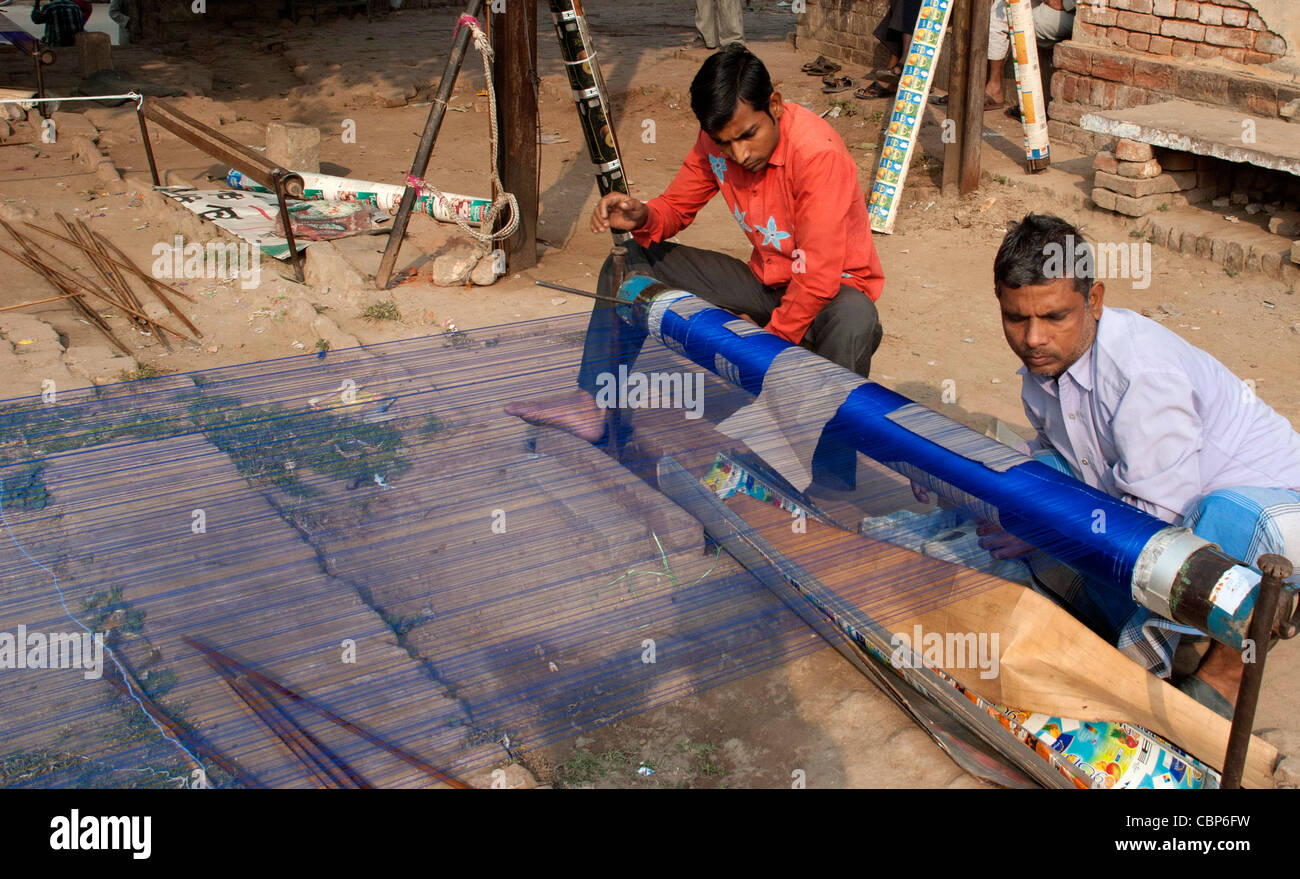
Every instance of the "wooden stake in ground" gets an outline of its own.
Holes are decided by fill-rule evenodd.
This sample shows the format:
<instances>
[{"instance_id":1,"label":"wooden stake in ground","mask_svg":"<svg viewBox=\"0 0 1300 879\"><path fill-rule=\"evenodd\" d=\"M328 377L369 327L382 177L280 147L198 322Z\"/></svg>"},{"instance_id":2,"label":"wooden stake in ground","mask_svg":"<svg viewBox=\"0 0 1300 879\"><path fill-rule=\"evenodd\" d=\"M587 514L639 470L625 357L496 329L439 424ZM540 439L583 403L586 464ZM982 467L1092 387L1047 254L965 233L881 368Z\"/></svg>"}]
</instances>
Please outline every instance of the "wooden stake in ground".
<instances>
[{"instance_id":1,"label":"wooden stake in ground","mask_svg":"<svg viewBox=\"0 0 1300 879\"><path fill-rule=\"evenodd\" d=\"M458 26L450 57L440 80L437 93L433 99L430 113L413 161L410 178L423 178L426 174L431 155L446 109L469 43L471 33L469 28ZM392 277L394 267L418 193L408 182L394 218L388 241L375 278L378 288L386 288ZM477 19L483 7L483 0L470 0L465 15Z\"/></svg>"},{"instance_id":2,"label":"wooden stake in ground","mask_svg":"<svg viewBox=\"0 0 1300 879\"><path fill-rule=\"evenodd\" d=\"M961 182L961 166L963 142L967 134L964 122L968 88L968 76L971 11L972 0L955 0L949 23L953 41L951 45L952 58L948 88L946 115L942 123L945 143L942 188L943 195L950 195L957 190Z\"/></svg>"},{"instance_id":3,"label":"wooden stake in ground","mask_svg":"<svg viewBox=\"0 0 1300 879\"><path fill-rule=\"evenodd\" d=\"M988 40L988 25L992 2L1004 2L1004 0L970 0L971 34L967 47L967 73L966 92L961 119L960 194L966 195L976 191L979 186L980 177L985 90L987 78Z\"/></svg>"},{"instance_id":4,"label":"wooden stake in ground","mask_svg":"<svg viewBox=\"0 0 1300 879\"><path fill-rule=\"evenodd\" d=\"M499 152L499 173L503 190L514 194L519 211L519 228L506 245L506 257L511 271L529 268L537 264L536 236L539 202L538 172L539 168L537 83L537 8L535 3L524 3L508 12L495 12L490 16L491 36L494 53L493 79L499 86L497 104L501 148Z\"/></svg>"}]
</instances>

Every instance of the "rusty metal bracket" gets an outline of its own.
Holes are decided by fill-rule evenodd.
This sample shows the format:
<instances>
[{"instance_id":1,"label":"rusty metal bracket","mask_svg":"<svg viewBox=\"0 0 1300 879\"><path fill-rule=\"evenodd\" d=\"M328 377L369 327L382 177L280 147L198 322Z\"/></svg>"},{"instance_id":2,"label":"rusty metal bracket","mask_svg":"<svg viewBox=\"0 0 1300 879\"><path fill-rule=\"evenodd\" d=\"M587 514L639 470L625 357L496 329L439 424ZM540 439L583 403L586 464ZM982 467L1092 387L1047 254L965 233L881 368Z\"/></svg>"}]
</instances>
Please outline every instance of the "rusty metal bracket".
<instances>
[{"instance_id":1,"label":"rusty metal bracket","mask_svg":"<svg viewBox=\"0 0 1300 879\"><path fill-rule=\"evenodd\" d=\"M1278 623L1278 617L1285 585L1283 581L1291 576L1293 569L1291 562L1281 555L1267 554L1260 557L1256 564L1262 574L1257 605L1251 619L1248 636L1256 651L1254 661L1246 664L1236 701L1221 780L1221 789L1240 789L1266 662L1268 647L1274 635L1289 637L1295 634L1295 618Z\"/></svg>"}]
</instances>

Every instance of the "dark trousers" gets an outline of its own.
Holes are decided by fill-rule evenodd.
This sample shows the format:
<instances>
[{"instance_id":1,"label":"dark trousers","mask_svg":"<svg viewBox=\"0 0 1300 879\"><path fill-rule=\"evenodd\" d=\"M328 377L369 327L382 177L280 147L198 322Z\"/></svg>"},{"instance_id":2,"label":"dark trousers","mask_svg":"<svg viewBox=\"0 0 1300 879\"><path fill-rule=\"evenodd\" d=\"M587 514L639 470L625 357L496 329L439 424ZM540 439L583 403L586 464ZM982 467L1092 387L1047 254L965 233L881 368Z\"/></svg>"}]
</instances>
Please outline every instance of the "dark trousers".
<instances>
[{"instance_id":1,"label":"dark trousers","mask_svg":"<svg viewBox=\"0 0 1300 879\"><path fill-rule=\"evenodd\" d=\"M646 248L628 242L628 273L648 274L672 288L687 291L715 306L753 318L759 325L766 325L780 303L783 290L761 284L745 262L723 254L678 244L658 243ZM875 305L866 294L845 284L835 297L814 319L800 344L809 350L866 378L869 374L871 359L881 341L883 332ZM612 303L597 300L590 321L577 385L594 396L600 372L616 372L619 364L631 366L643 346L647 333L620 320ZM611 289L611 259L607 259L598 278L597 295L613 297L617 291Z\"/></svg>"},{"instance_id":2,"label":"dark trousers","mask_svg":"<svg viewBox=\"0 0 1300 879\"><path fill-rule=\"evenodd\" d=\"M749 316L760 325L766 325L785 291L761 284L743 261L715 252L673 243L656 243L647 248L628 242L627 273L648 274L672 288L687 291L720 308ZM844 284L835 298L817 314L801 343L803 347L864 377L869 377L871 359L884 335L875 305L865 293ZM600 373L616 373L619 365L632 366L648 335L645 330L630 326L619 318L612 302L597 300L590 320L577 385L595 397ZM850 489L855 485L856 451L841 441L824 436L811 461L814 482L827 488ZM625 440L627 427L617 411L609 413L611 430L607 435L618 449ZM612 259L606 259L597 284L597 295L614 297L611 281Z\"/></svg>"}]
</instances>

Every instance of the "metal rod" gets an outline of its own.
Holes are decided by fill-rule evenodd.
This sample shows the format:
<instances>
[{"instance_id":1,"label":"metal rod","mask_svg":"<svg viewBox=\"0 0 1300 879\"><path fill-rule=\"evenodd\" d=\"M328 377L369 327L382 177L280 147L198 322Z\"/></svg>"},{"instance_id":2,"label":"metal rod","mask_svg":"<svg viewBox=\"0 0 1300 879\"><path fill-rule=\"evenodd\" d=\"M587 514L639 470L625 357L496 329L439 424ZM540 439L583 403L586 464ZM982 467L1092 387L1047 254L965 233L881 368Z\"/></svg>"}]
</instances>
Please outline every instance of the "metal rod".
<instances>
[{"instance_id":1,"label":"metal rod","mask_svg":"<svg viewBox=\"0 0 1300 879\"><path fill-rule=\"evenodd\" d=\"M70 282L74 285L104 301L127 312L132 313L130 307L118 302L114 299L82 278L75 276L70 276L32 256L32 262L58 277ZM189 341L196 341L162 323L158 325L179 338ZM4 221L0 220L0 224L4 225L21 243L27 244L29 240L23 238ZM107 325L97 313L87 307L88 311L107 333ZM8 254L21 262L31 265L22 257L1 246L0 251ZM125 353L133 356L131 351L114 338L115 344ZM143 317L138 312L134 314Z\"/></svg>"},{"instance_id":2,"label":"metal rod","mask_svg":"<svg viewBox=\"0 0 1300 879\"><path fill-rule=\"evenodd\" d=\"M1289 560L1279 555L1267 554L1259 557L1256 563L1262 574L1258 600L1249 628L1249 637L1255 651L1254 662L1246 663L1236 701L1220 785L1224 789L1240 789L1270 642L1272 636L1285 579L1291 576L1293 567Z\"/></svg>"},{"instance_id":3,"label":"metal rod","mask_svg":"<svg viewBox=\"0 0 1300 879\"><path fill-rule=\"evenodd\" d=\"M95 262L98 269L103 277L116 291L123 301L145 316L143 320L143 327L153 334L166 350L173 351L172 347L161 328L147 315L142 304L125 278L115 265L110 261L103 246L95 237L84 221L78 218L77 223L80 233L77 237L94 250L85 251ZM69 223L64 219L65 226L74 231ZM62 215L56 215L62 220Z\"/></svg>"},{"instance_id":4,"label":"metal rod","mask_svg":"<svg viewBox=\"0 0 1300 879\"><path fill-rule=\"evenodd\" d=\"M103 236L97 236L103 243L117 254L119 258L109 260L120 267L127 269L157 290L164 290L180 297L192 303L197 302L194 298L183 292L154 278L141 270L109 239ZM84 250L83 246L74 241L45 228L26 222L26 226L58 240ZM197 333L197 328L190 327Z\"/></svg>"},{"instance_id":5,"label":"metal rod","mask_svg":"<svg viewBox=\"0 0 1300 879\"><path fill-rule=\"evenodd\" d=\"M78 294L66 294L62 295L24 302L13 305L0 307L0 312L6 312L32 306L54 302L72 298Z\"/></svg>"},{"instance_id":6,"label":"metal rod","mask_svg":"<svg viewBox=\"0 0 1300 879\"><path fill-rule=\"evenodd\" d=\"M274 190L278 203L280 218L285 230L285 236L289 249L293 269L296 280L301 283L305 282L302 256L297 247L286 199L286 178L284 174L278 172L273 176Z\"/></svg>"},{"instance_id":7,"label":"metal rod","mask_svg":"<svg viewBox=\"0 0 1300 879\"><path fill-rule=\"evenodd\" d=\"M430 113L412 164L411 177L420 178L425 177L434 144L444 117L449 99L469 44L471 32L465 27L458 27L450 56L439 83L438 91L432 102ZM386 289L391 279L395 264L417 196L416 190L407 183L400 203L391 225L392 233L389 237L375 280L377 288ZM470 0L465 15L478 19L483 6L483 0Z\"/></svg>"},{"instance_id":8,"label":"metal rod","mask_svg":"<svg viewBox=\"0 0 1300 879\"><path fill-rule=\"evenodd\" d=\"M145 149L154 186L159 186L161 183L155 159L150 140L148 128L143 110L143 101L137 103L137 117L143 144Z\"/></svg>"},{"instance_id":9,"label":"metal rod","mask_svg":"<svg viewBox=\"0 0 1300 879\"><path fill-rule=\"evenodd\" d=\"M237 679L246 683L268 709L268 714L279 719L289 736L330 779L334 786L344 788L374 789L370 784L301 725L294 720L282 706L245 675L238 675Z\"/></svg>"},{"instance_id":10,"label":"metal rod","mask_svg":"<svg viewBox=\"0 0 1300 879\"><path fill-rule=\"evenodd\" d=\"M105 668L105 679L126 697L133 700L138 699L145 712L168 731L189 750L203 757L230 775L244 787L254 789L265 787L237 765L217 752L197 738L196 734L178 725L155 703L148 696L123 663L122 668L130 678L129 683L114 663L106 663ZM206 768L200 764L196 767L206 775Z\"/></svg>"},{"instance_id":11,"label":"metal rod","mask_svg":"<svg viewBox=\"0 0 1300 879\"><path fill-rule=\"evenodd\" d=\"M560 291L574 294L601 301L605 301L617 304L621 301L614 297L602 296L574 288L548 282L540 281L535 281L536 285Z\"/></svg>"},{"instance_id":12,"label":"metal rod","mask_svg":"<svg viewBox=\"0 0 1300 879\"><path fill-rule=\"evenodd\" d=\"M214 669L231 690L235 692L250 714L265 727L308 775L317 788L326 789L336 786L335 782L290 733L279 718L273 716L266 705L264 698L254 690L249 682L233 675L227 670L214 665Z\"/></svg>"},{"instance_id":13,"label":"metal rod","mask_svg":"<svg viewBox=\"0 0 1300 879\"><path fill-rule=\"evenodd\" d=\"M187 635L181 637L190 646L206 654L217 656L231 668L249 679L260 683L356 735L441 782L458 789L470 789L469 785L439 770L417 757L383 740L359 726L337 715L305 696L301 695L242 663L195 637Z\"/></svg>"},{"instance_id":14,"label":"metal rod","mask_svg":"<svg viewBox=\"0 0 1300 879\"><path fill-rule=\"evenodd\" d=\"M113 333L102 316L88 305L79 293L74 293L74 286L98 296L103 295L82 281L70 279L57 270L41 261L32 248L39 246L23 236L6 221L0 219L0 224L22 248L27 256L20 255L0 245L0 250L43 277L55 288L72 295L71 299L74 306L92 326L96 327L111 343L126 355L132 356L132 352ZM69 280L73 280L72 284L65 283Z\"/></svg>"}]
</instances>

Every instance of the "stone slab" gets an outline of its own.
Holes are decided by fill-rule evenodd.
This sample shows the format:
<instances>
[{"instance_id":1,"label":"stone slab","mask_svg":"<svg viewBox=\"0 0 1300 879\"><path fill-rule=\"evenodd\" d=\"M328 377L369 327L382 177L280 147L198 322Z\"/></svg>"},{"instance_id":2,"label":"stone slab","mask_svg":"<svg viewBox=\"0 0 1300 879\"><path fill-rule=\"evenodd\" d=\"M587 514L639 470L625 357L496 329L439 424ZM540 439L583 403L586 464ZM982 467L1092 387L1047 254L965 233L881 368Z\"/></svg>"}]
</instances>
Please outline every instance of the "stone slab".
<instances>
[{"instance_id":1,"label":"stone slab","mask_svg":"<svg viewBox=\"0 0 1300 879\"><path fill-rule=\"evenodd\" d=\"M1083 114L1079 126L1088 131L1149 143L1156 146L1282 171L1300 176L1300 139L1295 138L1295 128L1287 122L1256 117L1237 111L1212 107L1185 101L1171 101L1120 110L1109 110ZM1254 143L1243 142L1244 123L1247 119L1254 123Z\"/></svg>"}]
</instances>

